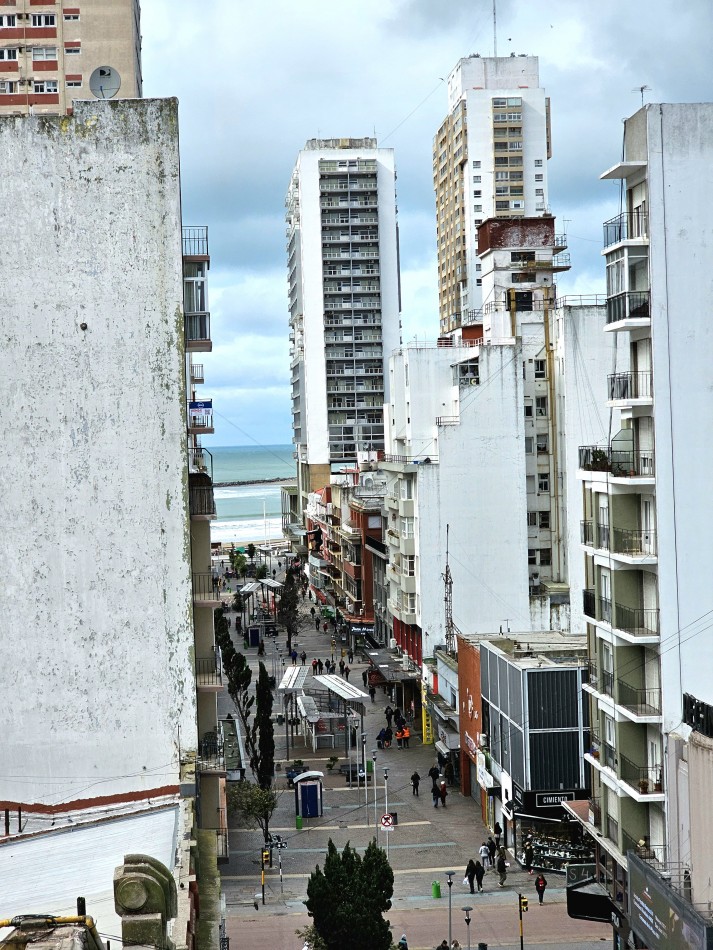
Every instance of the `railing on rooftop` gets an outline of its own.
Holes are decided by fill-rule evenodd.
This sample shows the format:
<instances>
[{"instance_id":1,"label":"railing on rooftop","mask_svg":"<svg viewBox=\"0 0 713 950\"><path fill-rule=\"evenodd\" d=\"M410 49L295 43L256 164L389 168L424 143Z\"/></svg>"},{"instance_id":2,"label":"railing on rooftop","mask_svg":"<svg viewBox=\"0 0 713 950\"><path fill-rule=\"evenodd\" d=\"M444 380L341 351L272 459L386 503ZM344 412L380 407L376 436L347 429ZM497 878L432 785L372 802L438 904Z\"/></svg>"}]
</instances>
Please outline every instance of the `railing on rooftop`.
<instances>
[{"instance_id":1,"label":"railing on rooftop","mask_svg":"<svg viewBox=\"0 0 713 950\"><path fill-rule=\"evenodd\" d=\"M416 456L392 454L385 454L383 460L384 462L402 464L429 464L438 462L438 458L433 456L426 456L422 455Z\"/></svg>"},{"instance_id":2,"label":"railing on rooftop","mask_svg":"<svg viewBox=\"0 0 713 950\"><path fill-rule=\"evenodd\" d=\"M182 229L182 237L183 255L190 257L208 257L208 230L207 226L184 226Z\"/></svg>"}]
</instances>

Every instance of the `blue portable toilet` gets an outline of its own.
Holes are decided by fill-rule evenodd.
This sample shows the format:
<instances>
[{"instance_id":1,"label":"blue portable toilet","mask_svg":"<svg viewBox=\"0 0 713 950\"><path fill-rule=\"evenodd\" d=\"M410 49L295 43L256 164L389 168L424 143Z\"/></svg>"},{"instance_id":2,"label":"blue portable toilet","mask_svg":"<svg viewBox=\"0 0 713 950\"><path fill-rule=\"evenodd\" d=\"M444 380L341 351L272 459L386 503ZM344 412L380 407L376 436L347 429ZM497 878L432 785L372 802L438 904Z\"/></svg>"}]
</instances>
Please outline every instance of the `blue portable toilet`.
<instances>
[{"instance_id":1,"label":"blue portable toilet","mask_svg":"<svg viewBox=\"0 0 713 950\"><path fill-rule=\"evenodd\" d=\"M324 774L319 771L306 771L294 777L296 818L306 818L319 817L323 816L323 782Z\"/></svg>"}]
</instances>

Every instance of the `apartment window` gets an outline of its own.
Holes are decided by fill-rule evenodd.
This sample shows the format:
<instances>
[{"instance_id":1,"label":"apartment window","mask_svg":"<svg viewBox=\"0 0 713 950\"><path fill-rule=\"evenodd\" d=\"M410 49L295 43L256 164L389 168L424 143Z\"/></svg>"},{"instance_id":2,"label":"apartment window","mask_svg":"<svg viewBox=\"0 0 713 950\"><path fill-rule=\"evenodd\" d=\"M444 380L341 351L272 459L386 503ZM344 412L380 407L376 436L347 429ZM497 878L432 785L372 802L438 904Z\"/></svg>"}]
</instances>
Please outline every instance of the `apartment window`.
<instances>
[{"instance_id":1,"label":"apartment window","mask_svg":"<svg viewBox=\"0 0 713 950\"><path fill-rule=\"evenodd\" d=\"M479 272L482 270L482 266L480 262L477 262L475 266L476 271Z\"/></svg>"},{"instance_id":2,"label":"apartment window","mask_svg":"<svg viewBox=\"0 0 713 950\"><path fill-rule=\"evenodd\" d=\"M474 212L478 213L482 213L482 205L474 205Z\"/></svg>"},{"instance_id":3,"label":"apartment window","mask_svg":"<svg viewBox=\"0 0 713 950\"><path fill-rule=\"evenodd\" d=\"M18 56L18 50L15 48L0 48L0 61L8 60L17 60Z\"/></svg>"},{"instance_id":4,"label":"apartment window","mask_svg":"<svg viewBox=\"0 0 713 950\"><path fill-rule=\"evenodd\" d=\"M539 564L542 566L551 566L551 548L541 548L539 551Z\"/></svg>"},{"instance_id":5,"label":"apartment window","mask_svg":"<svg viewBox=\"0 0 713 950\"><path fill-rule=\"evenodd\" d=\"M538 454L547 454L549 449L549 441L547 433L538 433L536 437L537 451Z\"/></svg>"},{"instance_id":6,"label":"apartment window","mask_svg":"<svg viewBox=\"0 0 713 950\"><path fill-rule=\"evenodd\" d=\"M63 18L66 21L79 21L80 17L79 13L64 13Z\"/></svg>"},{"instance_id":7,"label":"apartment window","mask_svg":"<svg viewBox=\"0 0 713 950\"><path fill-rule=\"evenodd\" d=\"M528 565L537 565L537 553L536 549L528 549Z\"/></svg>"},{"instance_id":8,"label":"apartment window","mask_svg":"<svg viewBox=\"0 0 713 950\"><path fill-rule=\"evenodd\" d=\"M414 518L402 518L400 527L401 529L401 536L404 538L414 538Z\"/></svg>"},{"instance_id":9,"label":"apartment window","mask_svg":"<svg viewBox=\"0 0 713 950\"><path fill-rule=\"evenodd\" d=\"M514 284L523 283L527 283L532 282L533 276L525 272L514 272L511 276L511 282Z\"/></svg>"},{"instance_id":10,"label":"apartment window","mask_svg":"<svg viewBox=\"0 0 713 950\"><path fill-rule=\"evenodd\" d=\"M496 210L509 210L509 202L506 200L497 200L496 203Z\"/></svg>"},{"instance_id":11,"label":"apartment window","mask_svg":"<svg viewBox=\"0 0 713 950\"><path fill-rule=\"evenodd\" d=\"M56 80L43 80L39 81L35 80L33 83L33 92L38 93L56 93L58 90L58 84Z\"/></svg>"},{"instance_id":12,"label":"apartment window","mask_svg":"<svg viewBox=\"0 0 713 950\"><path fill-rule=\"evenodd\" d=\"M57 47L38 47L32 49L32 57L33 61L57 61Z\"/></svg>"},{"instance_id":13,"label":"apartment window","mask_svg":"<svg viewBox=\"0 0 713 950\"><path fill-rule=\"evenodd\" d=\"M531 436L525 436L525 450L526 454L533 454L534 450L534 438Z\"/></svg>"},{"instance_id":14,"label":"apartment window","mask_svg":"<svg viewBox=\"0 0 713 950\"><path fill-rule=\"evenodd\" d=\"M531 400L526 400L524 407L524 415L526 419L529 418L529 419L533 418L533 405Z\"/></svg>"},{"instance_id":15,"label":"apartment window","mask_svg":"<svg viewBox=\"0 0 713 950\"><path fill-rule=\"evenodd\" d=\"M495 181L509 181L509 171L500 171L495 173Z\"/></svg>"},{"instance_id":16,"label":"apartment window","mask_svg":"<svg viewBox=\"0 0 713 950\"><path fill-rule=\"evenodd\" d=\"M72 47L67 46L64 50L65 55L80 54L81 52L81 47L76 46Z\"/></svg>"},{"instance_id":17,"label":"apartment window","mask_svg":"<svg viewBox=\"0 0 713 950\"><path fill-rule=\"evenodd\" d=\"M493 122L503 122L507 121L507 113L493 113Z\"/></svg>"},{"instance_id":18,"label":"apartment window","mask_svg":"<svg viewBox=\"0 0 713 950\"><path fill-rule=\"evenodd\" d=\"M82 80L66 80L66 88L79 88L82 84Z\"/></svg>"},{"instance_id":19,"label":"apartment window","mask_svg":"<svg viewBox=\"0 0 713 950\"><path fill-rule=\"evenodd\" d=\"M0 95L5 94L12 94L16 92L17 88L17 84L15 81L5 80L0 80Z\"/></svg>"},{"instance_id":20,"label":"apartment window","mask_svg":"<svg viewBox=\"0 0 713 950\"><path fill-rule=\"evenodd\" d=\"M406 555L402 557L402 574L409 576L415 576L415 555Z\"/></svg>"},{"instance_id":21,"label":"apartment window","mask_svg":"<svg viewBox=\"0 0 713 950\"><path fill-rule=\"evenodd\" d=\"M399 481L400 491L400 496L402 500L411 500L413 497L413 484L411 478L404 478Z\"/></svg>"},{"instance_id":22,"label":"apartment window","mask_svg":"<svg viewBox=\"0 0 713 950\"><path fill-rule=\"evenodd\" d=\"M473 178L473 183L480 184L482 179L480 175L474 175Z\"/></svg>"},{"instance_id":23,"label":"apartment window","mask_svg":"<svg viewBox=\"0 0 713 950\"><path fill-rule=\"evenodd\" d=\"M31 23L32 27L51 27L56 25L56 18L55 14L32 14L31 19Z\"/></svg>"},{"instance_id":24,"label":"apartment window","mask_svg":"<svg viewBox=\"0 0 713 950\"><path fill-rule=\"evenodd\" d=\"M473 169L480 169L481 167L481 161L473 160L472 165Z\"/></svg>"},{"instance_id":25,"label":"apartment window","mask_svg":"<svg viewBox=\"0 0 713 950\"><path fill-rule=\"evenodd\" d=\"M476 198L480 198L482 195L482 191L480 190L474 190L473 195Z\"/></svg>"},{"instance_id":26,"label":"apartment window","mask_svg":"<svg viewBox=\"0 0 713 950\"><path fill-rule=\"evenodd\" d=\"M549 492L549 472L544 473L538 473L538 492Z\"/></svg>"},{"instance_id":27,"label":"apartment window","mask_svg":"<svg viewBox=\"0 0 713 950\"><path fill-rule=\"evenodd\" d=\"M548 413L548 409L547 396L538 396L535 398L536 414L539 417L546 417Z\"/></svg>"},{"instance_id":28,"label":"apartment window","mask_svg":"<svg viewBox=\"0 0 713 950\"><path fill-rule=\"evenodd\" d=\"M533 512L527 511L527 523L528 527L536 527L537 521L537 512Z\"/></svg>"},{"instance_id":29,"label":"apartment window","mask_svg":"<svg viewBox=\"0 0 713 950\"><path fill-rule=\"evenodd\" d=\"M0 27L16 27L16 14L8 14L6 15L0 15Z\"/></svg>"},{"instance_id":30,"label":"apartment window","mask_svg":"<svg viewBox=\"0 0 713 950\"><path fill-rule=\"evenodd\" d=\"M526 490L527 494L535 494L535 481L534 476L526 476Z\"/></svg>"},{"instance_id":31,"label":"apartment window","mask_svg":"<svg viewBox=\"0 0 713 950\"><path fill-rule=\"evenodd\" d=\"M509 185L496 185L495 192L496 195L509 195Z\"/></svg>"},{"instance_id":32,"label":"apartment window","mask_svg":"<svg viewBox=\"0 0 713 950\"><path fill-rule=\"evenodd\" d=\"M522 122L522 113L518 112L511 112L506 115L509 122Z\"/></svg>"},{"instance_id":33,"label":"apartment window","mask_svg":"<svg viewBox=\"0 0 713 950\"><path fill-rule=\"evenodd\" d=\"M521 97L509 97L507 100L507 107L521 107L522 103Z\"/></svg>"},{"instance_id":34,"label":"apartment window","mask_svg":"<svg viewBox=\"0 0 713 950\"><path fill-rule=\"evenodd\" d=\"M544 178L543 174L540 173L535 175L535 181L538 182L543 182Z\"/></svg>"},{"instance_id":35,"label":"apartment window","mask_svg":"<svg viewBox=\"0 0 713 950\"><path fill-rule=\"evenodd\" d=\"M501 157L495 157L494 162L495 167L500 167L508 165L508 158L500 156Z\"/></svg>"},{"instance_id":36,"label":"apartment window","mask_svg":"<svg viewBox=\"0 0 713 950\"><path fill-rule=\"evenodd\" d=\"M544 189L535 189L535 192L536 196L544 196Z\"/></svg>"},{"instance_id":37,"label":"apartment window","mask_svg":"<svg viewBox=\"0 0 713 950\"><path fill-rule=\"evenodd\" d=\"M507 145L509 151L521 151L523 148L523 143L520 141L516 141L512 142L508 142Z\"/></svg>"},{"instance_id":38,"label":"apartment window","mask_svg":"<svg viewBox=\"0 0 713 950\"><path fill-rule=\"evenodd\" d=\"M534 362L534 375L535 379L546 379L546 360L542 359L536 359Z\"/></svg>"},{"instance_id":39,"label":"apartment window","mask_svg":"<svg viewBox=\"0 0 713 950\"><path fill-rule=\"evenodd\" d=\"M541 511L538 513L539 517L539 527L543 529L550 529L550 511Z\"/></svg>"},{"instance_id":40,"label":"apartment window","mask_svg":"<svg viewBox=\"0 0 713 950\"><path fill-rule=\"evenodd\" d=\"M535 159L534 162L535 167L542 167L543 165L543 160L541 159Z\"/></svg>"},{"instance_id":41,"label":"apartment window","mask_svg":"<svg viewBox=\"0 0 713 950\"><path fill-rule=\"evenodd\" d=\"M478 287L482 286L482 280L481 278L477 278L476 281L476 286L478 286Z\"/></svg>"}]
</instances>

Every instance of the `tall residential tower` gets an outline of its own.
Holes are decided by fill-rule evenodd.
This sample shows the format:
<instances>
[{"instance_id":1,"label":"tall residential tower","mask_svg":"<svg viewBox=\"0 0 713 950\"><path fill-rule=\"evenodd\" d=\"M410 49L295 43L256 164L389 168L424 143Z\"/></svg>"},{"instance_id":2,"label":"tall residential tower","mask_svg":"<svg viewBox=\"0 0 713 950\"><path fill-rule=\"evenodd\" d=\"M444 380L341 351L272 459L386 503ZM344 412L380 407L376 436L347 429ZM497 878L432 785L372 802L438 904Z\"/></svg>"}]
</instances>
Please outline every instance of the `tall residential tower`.
<instances>
[{"instance_id":1,"label":"tall residential tower","mask_svg":"<svg viewBox=\"0 0 713 950\"><path fill-rule=\"evenodd\" d=\"M393 149L378 148L374 138L308 140L294 167L286 201L292 383L293 439L296 449L301 512L305 508L308 493L329 483L331 470L355 464L358 458L366 458L385 447L382 408L387 390L384 359L398 343L400 302L394 156Z\"/></svg>"},{"instance_id":2,"label":"tall residential tower","mask_svg":"<svg viewBox=\"0 0 713 950\"><path fill-rule=\"evenodd\" d=\"M459 328L463 311L479 311L485 302L481 289L477 228L488 217L530 217L546 213L548 209L546 160L550 157L549 100L540 86L538 58L527 56L484 58L476 54L460 60L448 78L448 114L433 140L433 173L436 199L440 329L445 334Z\"/></svg>"}]
</instances>

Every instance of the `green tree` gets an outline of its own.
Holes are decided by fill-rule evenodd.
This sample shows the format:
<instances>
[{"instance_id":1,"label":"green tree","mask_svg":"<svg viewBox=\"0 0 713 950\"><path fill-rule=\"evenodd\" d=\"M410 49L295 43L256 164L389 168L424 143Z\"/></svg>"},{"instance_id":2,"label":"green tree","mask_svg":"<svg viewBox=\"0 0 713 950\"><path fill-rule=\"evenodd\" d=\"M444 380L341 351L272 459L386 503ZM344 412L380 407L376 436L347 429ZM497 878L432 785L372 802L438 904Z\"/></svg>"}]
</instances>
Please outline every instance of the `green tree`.
<instances>
[{"instance_id":1,"label":"green tree","mask_svg":"<svg viewBox=\"0 0 713 950\"><path fill-rule=\"evenodd\" d=\"M314 928L328 950L361 950L364 946L374 950L389 950L392 944L389 920L383 919L383 914L390 909L393 890L393 872L383 851L372 841L367 848L363 860L348 842L340 855L330 838L323 871L317 866L308 883L306 907L314 923Z\"/></svg>"},{"instance_id":2,"label":"green tree","mask_svg":"<svg viewBox=\"0 0 713 950\"><path fill-rule=\"evenodd\" d=\"M256 686L256 709L254 727L257 732L257 743L256 754L251 759L251 767L260 788L268 791L271 787L274 775L274 761L275 751L274 728L272 720L273 696L270 684L270 678L264 664L260 662L258 680Z\"/></svg>"},{"instance_id":3,"label":"green tree","mask_svg":"<svg viewBox=\"0 0 713 950\"><path fill-rule=\"evenodd\" d=\"M292 637L297 632L299 593L297 581L294 570L290 569L286 573L285 580L278 607L278 619L285 628L287 633L287 645L288 653L292 648Z\"/></svg>"},{"instance_id":4,"label":"green tree","mask_svg":"<svg viewBox=\"0 0 713 950\"><path fill-rule=\"evenodd\" d=\"M253 543L249 543L246 548L246 552L251 564L253 563L256 555L256 548Z\"/></svg>"},{"instance_id":5,"label":"green tree","mask_svg":"<svg viewBox=\"0 0 713 950\"><path fill-rule=\"evenodd\" d=\"M273 788L263 789L257 784L246 780L235 783L228 783L227 788L227 801L229 810L240 818L247 827L260 828L263 833L263 839L267 842L269 838L269 827L272 815L276 808L279 800L279 793Z\"/></svg>"},{"instance_id":6,"label":"green tree","mask_svg":"<svg viewBox=\"0 0 713 950\"><path fill-rule=\"evenodd\" d=\"M268 574L268 570L266 564L261 564L257 567L255 576L256 580L260 580L266 578Z\"/></svg>"},{"instance_id":7,"label":"green tree","mask_svg":"<svg viewBox=\"0 0 713 950\"><path fill-rule=\"evenodd\" d=\"M230 555L230 559L232 567L236 574L237 575L245 578L245 574L247 566L247 559L243 553L239 551L232 551Z\"/></svg>"}]
</instances>

